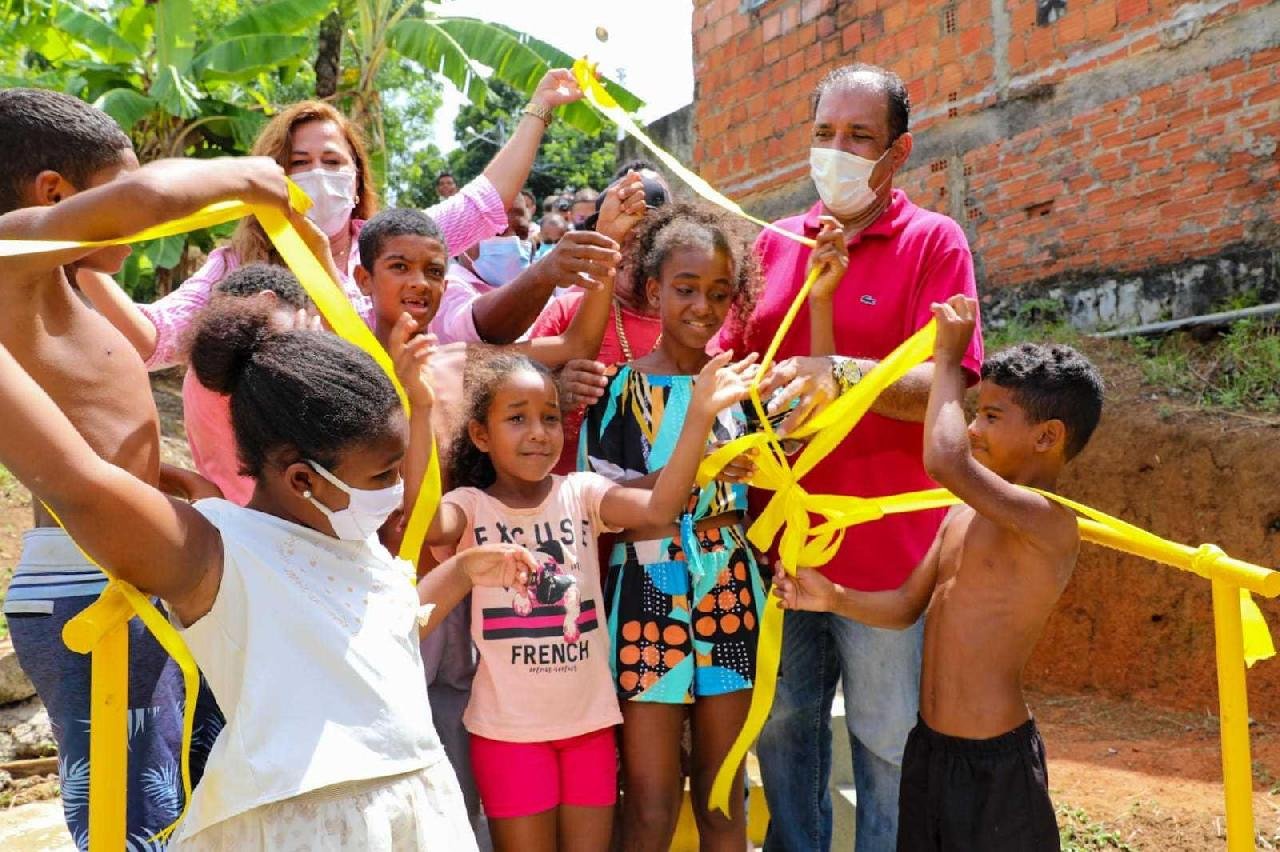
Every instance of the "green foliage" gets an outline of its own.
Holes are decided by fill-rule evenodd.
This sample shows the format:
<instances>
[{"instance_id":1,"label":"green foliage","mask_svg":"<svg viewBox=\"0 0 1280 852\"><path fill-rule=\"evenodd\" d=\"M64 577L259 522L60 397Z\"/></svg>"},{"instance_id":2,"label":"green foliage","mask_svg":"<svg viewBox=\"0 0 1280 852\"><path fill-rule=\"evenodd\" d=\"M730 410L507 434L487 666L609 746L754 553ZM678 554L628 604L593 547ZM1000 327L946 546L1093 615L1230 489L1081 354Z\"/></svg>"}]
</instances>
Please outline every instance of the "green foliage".
<instances>
[{"instance_id":1,"label":"green foliage","mask_svg":"<svg viewBox=\"0 0 1280 852\"><path fill-rule=\"evenodd\" d=\"M439 78L447 78L479 104L490 98L491 87L510 83L517 109L549 68L571 65L572 58L547 44L500 25L437 13L435 0L199 0L0 0L0 86L35 86L67 92L99 106L125 127L142 162L169 156L205 157L246 154L266 119L277 106L314 96L317 82L312 65L318 51L320 19L337 11L343 38L331 56L340 67L334 102L370 133L374 173L399 203L427 204L434 201L433 176L447 161L434 146L424 145L439 99ZM537 186L597 184L612 165L600 118L583 103L561 109L562 121L550 132L533 182ZM135 299L150 299L184 267L190 245L208 251L228 228L138 246L120 278ZM477 144L483 163L464 162L459 177L477 175L497 147ZM616 100L634 110L641 102L616 84L606 83ZM569 131L572 126L586 129L586 136Z\"/></svg>"},{"instance_id":2,"label":"green foliage","mask_svg":"<svg viewBox=\"0 0 1280 852\"><path fill-rule=\"evenodd\" d=\"M1060 804L1056 809L1063 852L1095 852L1099 850L1119 850L1119 852L1134 852L1134 848L1124 841L1116 831L1099 822L1094 821L1081 809Z\"/></svg>"},{"instance_id":3,"label":"green foliage","mask_svg":"<svg viewBox=\"0 0 1280 852\"><path fill-rule=\"evenodd\" d=\"M219 0L197 4L189 0L114 0L101 6L65 0L12 2L0 12L0 56L0 84L51 87L93 103L113 117L129 135L141 161L174 156L207 157L245 153L258 133L275 93L303 67L313 46L309 31L328 6L328 0L280 0L260 5ZM208 250L219 233L205 232L138 245L124 268L120 282L138 299L154 297L158 275L170 281L171 271L182 264L189 243Z\"/></svg>"},{"instance_id":4,"label":"green foliage","mask_svg":"<svg viewBox=\"0 0 1280 852\"><path fill-rule=\"evenodd\" d=\"M985 349L989 352L994 352L1012 345L1028 341L1044 342L1073 343L1079 339L1079 332L1067 322L1061 302L1045 298L1025 300L1018 305L1012 317L999 327L983 328Z\"/></svg>"},{"instance_id":5,"label":"green foliage","mask_svg":"<svg viewBox=\"0 0 1280 852\"><path fill-rule=\"evenodd\" d=\"M446 170L452 173L460 185L479 175L518 123L526 100L525 95L503 82L491 81L489 94L482 105L467 104L461 108L454 124L455 137L461 146L444 156L432 146L417 153L402 173L411 183L395 187L400 203L426 207L438 201L434 186L434 175ZM547 131L527 185L538 199L566 188L589 186L599 190L604 188L615 167L615 145L611 130L602 127L588 133L557 119Z\"/></svg>"},{"instance_id":6,"label":"green foliage","mask_svg":"<svg viewBox=\"0 0 1280 852\"><path fill-rule=\"evenodd\" d=\"M1181 334L1159 339L1134 340L1134 350L1139 356L1144 381L1168 392L1189 397L1201 408L1280 414L1280 387L1275 379L1280 373L1280 326L1273 320L1251 318L1234 323L1220 339L1201 345Z\"/></svg>"}]
</instances>

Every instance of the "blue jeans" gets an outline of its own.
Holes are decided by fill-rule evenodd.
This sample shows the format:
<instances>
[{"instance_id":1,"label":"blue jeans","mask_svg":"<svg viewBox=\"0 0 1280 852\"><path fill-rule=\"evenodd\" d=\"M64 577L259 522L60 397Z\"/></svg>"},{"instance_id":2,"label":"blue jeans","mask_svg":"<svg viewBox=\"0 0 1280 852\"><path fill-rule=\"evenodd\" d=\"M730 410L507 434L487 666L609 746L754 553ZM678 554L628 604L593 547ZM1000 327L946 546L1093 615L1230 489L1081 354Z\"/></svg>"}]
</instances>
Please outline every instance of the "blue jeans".
<instances>
[{"instance_id":1,"label":"blue jeans","mask_svg":"<svg viewBox=\"0 0 1280 852\"><path fill-rule=\"evenodd\" d=\"M830 849L832 841L832 805L829 787L832 760L830 718L837 682L843 680L846 720L850 738L857 800L856 823L856 852L893 852L896 847L899 786L904 745L917 716L923 631L923 620L903 632L872 628L829 613L786 612L776 700L756 747L771 819L764 847L767 852L818 852Z\"/></svg>"}]
</instances>

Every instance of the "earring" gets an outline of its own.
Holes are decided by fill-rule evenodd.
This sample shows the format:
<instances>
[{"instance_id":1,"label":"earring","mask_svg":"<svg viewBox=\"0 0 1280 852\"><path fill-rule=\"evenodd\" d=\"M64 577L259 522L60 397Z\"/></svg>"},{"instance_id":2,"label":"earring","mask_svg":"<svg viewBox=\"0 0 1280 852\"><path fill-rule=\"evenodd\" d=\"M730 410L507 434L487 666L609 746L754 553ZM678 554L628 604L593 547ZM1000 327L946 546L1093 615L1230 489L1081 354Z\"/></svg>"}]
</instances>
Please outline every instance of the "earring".
<instances>
[{"instance_id":1,"label":"earring","mask_svg":"<svg viewBox=\"0 0 1280 852\"><path fill-rule=\"evenodd\" d=\"M305 499L310 499L312 496L312 492L309 490L304 490L304 491L302 495Z\"/></svg>"}]
</instances>

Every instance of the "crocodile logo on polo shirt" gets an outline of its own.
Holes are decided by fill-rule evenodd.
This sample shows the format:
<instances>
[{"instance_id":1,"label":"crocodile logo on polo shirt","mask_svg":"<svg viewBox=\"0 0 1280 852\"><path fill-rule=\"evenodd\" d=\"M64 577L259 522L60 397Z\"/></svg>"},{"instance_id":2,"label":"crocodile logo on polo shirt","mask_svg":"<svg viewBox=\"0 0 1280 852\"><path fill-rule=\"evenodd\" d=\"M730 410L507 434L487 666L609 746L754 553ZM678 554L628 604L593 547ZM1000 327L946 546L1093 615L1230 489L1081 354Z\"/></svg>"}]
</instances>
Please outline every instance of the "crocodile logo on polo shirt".
<instances>
[{"instance_id":1,"label":"crocodile logo on polo shirt","mask_svg":"<svg viewBox=\"0 0 1280 852\"><path fill-rule=\"evenodd\" d=\"M875 306L877 303L875 297L869 294L865 294L860 297L861 303L865 305L871 306Z\"/></svg>"}]
</instances>

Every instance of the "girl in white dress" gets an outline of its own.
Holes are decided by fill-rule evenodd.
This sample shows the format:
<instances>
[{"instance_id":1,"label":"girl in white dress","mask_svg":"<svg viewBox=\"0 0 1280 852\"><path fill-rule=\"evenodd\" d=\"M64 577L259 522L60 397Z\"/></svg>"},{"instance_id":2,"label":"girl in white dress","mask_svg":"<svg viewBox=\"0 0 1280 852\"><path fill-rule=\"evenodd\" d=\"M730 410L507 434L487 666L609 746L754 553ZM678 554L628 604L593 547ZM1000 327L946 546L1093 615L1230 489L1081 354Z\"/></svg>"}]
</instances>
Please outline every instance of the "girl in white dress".
<instances>
[{"instance_id":1,"label":"girl in white dress","mask_svg":"<svg viewBox=\"0 0 1280 852\"><path fill-rule=\"evenodd\" d=\"M207 316L193 339L193 365L202 384L231 396L232 421L243 468L257 483L247 508L216 498L189 504L172 499L98 457L52 401L5 350L0 348L0 405L7 413L0 434L0 461L57 513L76 542L109 573L163 599L227 717L172 850L474 850L475 844L458 786L432 725L419 652L420 603L411 564L392 557L377 539L378 528L402 502L401 464L408 446L429 446L431 390L422 376L430 343L396 343L393 353L414 408L411 425L387 376L368 355L329 333L280 329L254 304L229 304ZM474 583L520 586L533 557L508 545L465 554L432 571L432 585L451 598Z\"/></svg>"}]
</instances>

